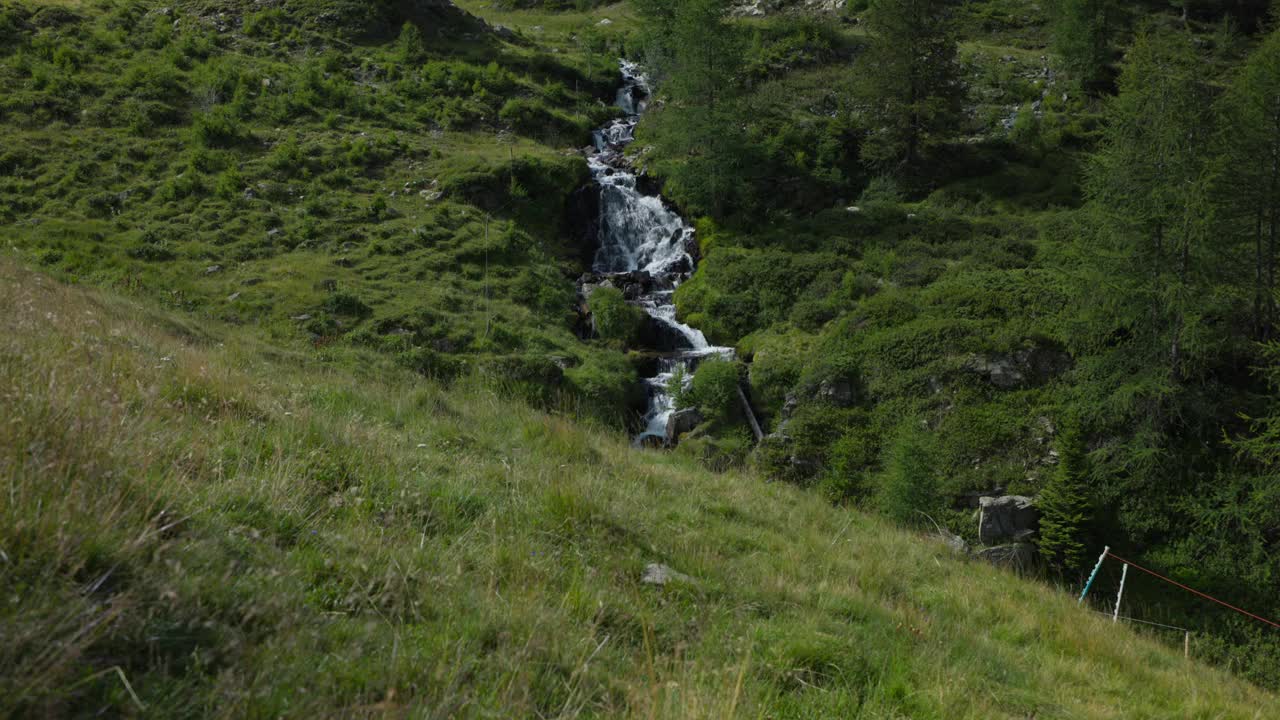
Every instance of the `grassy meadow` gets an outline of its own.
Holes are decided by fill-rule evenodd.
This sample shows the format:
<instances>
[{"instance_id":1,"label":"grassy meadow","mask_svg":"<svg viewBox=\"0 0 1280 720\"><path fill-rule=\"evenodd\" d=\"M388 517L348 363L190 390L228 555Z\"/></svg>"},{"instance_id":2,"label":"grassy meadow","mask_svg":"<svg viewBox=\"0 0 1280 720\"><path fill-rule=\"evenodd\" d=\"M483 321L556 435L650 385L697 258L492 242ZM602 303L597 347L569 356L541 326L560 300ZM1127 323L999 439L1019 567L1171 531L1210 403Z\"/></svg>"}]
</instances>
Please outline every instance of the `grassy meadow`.
<instances>
[{"instance_id":1,"label":"grassy meadow","mask_svg":"<svg viewBox=\"0 0 1280 720\"><path fill-rule=\"evenodd\" d=\"M66 286L5 257L0 270L0 397L7 414L0 426L0 587L0 714L29 718L91 715L265 717L285 716L763 718L1266 718L1280 711L1276 698L1078 607L1067 594L949 554L945 546L858 512L832 507L817 495L741 472L714 474L677 455L632 452L624 435L573 415L532 410L478 378L442 388L376 355L334 350L331 357L286 349L231 325L202 324L112 293ZM682 573L662 588L641 582L651 562Z\"/></svg>"}]
</instances>

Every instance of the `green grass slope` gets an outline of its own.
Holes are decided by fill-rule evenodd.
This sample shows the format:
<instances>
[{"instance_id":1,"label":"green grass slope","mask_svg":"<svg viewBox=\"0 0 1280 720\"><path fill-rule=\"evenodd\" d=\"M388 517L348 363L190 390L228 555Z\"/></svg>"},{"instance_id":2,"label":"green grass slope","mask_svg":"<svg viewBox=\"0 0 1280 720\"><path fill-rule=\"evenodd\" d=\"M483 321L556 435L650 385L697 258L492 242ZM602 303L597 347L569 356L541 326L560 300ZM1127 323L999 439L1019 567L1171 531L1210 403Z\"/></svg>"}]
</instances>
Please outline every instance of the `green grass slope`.
<instances>
[{"instance_id":1,"label":"green grass slope","mask_svg":"<svg viewBox=\"0 0 1280 720\"><path fill-rule=\"evenodd\" d=\"M1280 716L1276 698L1085 611L1062 593L950 555L943 546L859 513L833 508L815 494L738 473L712 474L674 455L630 451L623 435L513 403L478 381L442 388L361 349L332 350L327 357L281 349L251 330L174 314L106 291L68 287L3 257L0 270L0 589L0 715L26 717L107 715L265 717L346 716L430 717L917 718L1260 718ZM641 582L649 563L662 563L689 577L657 587Z\"/></svg>"},{"instance_id":2,"label":"green grass slope","mask_svg":"<svg viewBox=\"0 0 1280 720\"><path fill-rule=\"evenodd\" d=\"M590 142L589 130L611 118L619 34L582 18L528 38L499 30L447 2L311 0L283 3L207 0L64 3L0 0L0 234L4 243L62 279L108 287L206 319L262 329L284 345L354 345L379 350L422 372L441 377L484 366L528 378L534 395L549 385L587 401L599 414L620 418L634 405L635 372L621 354L595 350L577 338L574 281L589 260L595 241L574 224L591 210L575 209L575 192L589 181L587 163L577 150Z\"/></svg>"}]
</instances>

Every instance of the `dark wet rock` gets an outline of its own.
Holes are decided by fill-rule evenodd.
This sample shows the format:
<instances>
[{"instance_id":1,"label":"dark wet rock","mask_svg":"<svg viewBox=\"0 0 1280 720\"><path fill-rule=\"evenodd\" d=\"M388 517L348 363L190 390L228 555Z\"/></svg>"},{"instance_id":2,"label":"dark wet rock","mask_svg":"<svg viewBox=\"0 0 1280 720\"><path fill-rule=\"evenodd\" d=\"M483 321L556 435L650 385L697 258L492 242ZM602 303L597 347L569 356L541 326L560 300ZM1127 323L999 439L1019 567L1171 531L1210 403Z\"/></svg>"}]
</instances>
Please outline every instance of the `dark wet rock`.
<instances>
[{"instance_id":1,"label":"dark wet rock","mask_svg":"<svg viewBox=\"0 0 1280 720\"><path fill-rule=\"evenodd\" d=\"M851 381L841 378L835 378L822 381L819 385L816 394L816 399L838 407L849 407L853 405L856 399L855 386Z\"/></svg>"},{"instance_id":2,"label":"dark wet rock","mask_svg":"<svg viewBox=\"0 0 1280 720\"><path fill-rule=\"evenodd\" d=\"M703 423L705 419L697 409L690 408L676 411L669 416L666 427L665 435L666 445L671 446L676 445L680 437Z\"/></svg>"},{"instance_id":3,"label":"dark wet rock","mask_svg":"<svg viewBox=\"0 0 1280 720\"><path fill-rule=\"evenodd\" d=\"M693 349L693 345L687 336L678 329L667 322L646 314L638 336L639 343L641 347L651 348L663 352L679 352Z\"/></svg>"},{"instance_id":4,"label":"dark wet rock","mask_svg":"<svg viewBox=\"0 0 1280 720\"><path fill-rule=\"evenodd\" d=\"M593 183L579 188L570 195L567 205L565 222L573 247L577 248L577 256L584 265L590 265L597 250L600 227L600 188Z\"/></svg>"}]
</instances>

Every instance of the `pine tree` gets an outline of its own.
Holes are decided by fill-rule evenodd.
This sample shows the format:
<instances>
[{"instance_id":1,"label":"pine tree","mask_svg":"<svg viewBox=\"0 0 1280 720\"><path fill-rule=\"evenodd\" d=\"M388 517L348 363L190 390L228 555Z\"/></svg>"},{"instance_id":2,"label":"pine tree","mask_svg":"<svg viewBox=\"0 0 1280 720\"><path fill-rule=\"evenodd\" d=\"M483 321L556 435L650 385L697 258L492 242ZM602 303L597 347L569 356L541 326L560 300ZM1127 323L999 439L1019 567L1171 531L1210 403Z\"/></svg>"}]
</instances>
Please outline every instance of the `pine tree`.
<instances>
[{"instance_id":1,"label":"pine tree","mask_svg":"<svg viewBox=\"0 0 1280 720\"><path fill-rule=\"evenodd\" d=\"M1039 497L1038 504L1041 511L1039 549L1042 555L1051 568L1065 574L1080 571L1084 560L1084 536L1090 515L1085 446L1077 424L1071 422L1064 427L1058 442L1059 462L1056 473L1051 477Z\"/></svg>"},{"instance_id":2,"label":"pine tree","mask_svg":"<svg viewBox=\"0 0 1280 720\"><path fill-rule=\"evenodd\" d=\"M963 106L964 90L960 77L956 43L947 26L947 3L943 0L879 0L868 15L871 43L862 60L860 95L870 123L870 131L862 146L862 160L878 171L908 171L917 168L933 149L947 140L958 124Z\"/></svg>"},{"instance_id":3,"label":"pine tree","mask_svg":"<svg viewBox=\"0 0 1280 720\"><path fill-rule=\"evenodd\" d=\"M935 455L930 436L923 430L918 419L909 418L901 424L891 442L884 447L883 470L877 497L877 505L884 514L901 523L909 525L920 525L928 514L936 512L941 503L936 478Z\"/></svg>"}]
</instances>

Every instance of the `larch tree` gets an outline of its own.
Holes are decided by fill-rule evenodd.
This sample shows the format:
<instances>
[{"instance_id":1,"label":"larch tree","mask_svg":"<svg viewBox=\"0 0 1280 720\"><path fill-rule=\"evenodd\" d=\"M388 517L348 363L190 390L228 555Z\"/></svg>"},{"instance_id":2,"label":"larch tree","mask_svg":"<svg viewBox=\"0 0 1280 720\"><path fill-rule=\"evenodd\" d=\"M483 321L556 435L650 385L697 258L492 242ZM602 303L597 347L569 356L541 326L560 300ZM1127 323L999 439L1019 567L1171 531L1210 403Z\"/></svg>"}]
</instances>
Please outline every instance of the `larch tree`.
<instances>
[{"instance_id":1,"label":"larch tree","mask_svg":"<svg viewBox=\"0 0 1280 720\"><path fill-rule=\"evenodd\" d=\"M684 199L692 212L722 217L740 201L745 185L741 174L750 170L743 123L739 115L743 45L741 34L727 20L728 0L641 0L638 6L649 27L649 35L657 49L653 56L661 59L662 95L666 98L657 127L671 160L666 172L674 194Z\"/></svg>"},{"instance_id":2,"label":"larch tree","mask_svg":"<svg viewBox=\"0 0 1280 720\"><path fill-rule=\"evenodd\" d=\"M948 26L948 3L943 0L879 0L868 14L867 23L872 38L858 69L860 80L859 94L870 126L861 151L863 162L879 172L898 172L916 169L931 151L954 135L961 118L965 93L957 57L957 43Z\"/></svg>"},{"instance_id":3,"label":"larch tree","mask_svg":"<svg viewBox=\"0 0 1280 720\"><path fill-rule=\"evenodd\" d=\"M1114 319L1125 324L1125 332L1149 352L1150 367L1164 370L1175 383L1194 372L1196 355L1210 339L1203 336L1204 289L1216 249L1210 242L1213 213L1209 198L1215 164L1209 161L1213 132L1212 101L1203 77L1204 67L1189 36L1176 32L1140 33L1126 59L1119 81L1120 92L1109 105L1103 141L1087 167L1086 192L1102 219L1103 234L1094 258L1108 265L1107 292L1093 293L1094 298L1113 301Z\"/></svg>"},{"instance_id":4,"label":"larch tree","mask_svg":"<svg viewBox=\"0 0 1280 720\"><path fill-rule=\"evenodd\" d=\"M1050 5L1052 50L1060 57L1064 68L1074 80L1087 87L1099 84L1106 79L1113 59L1112 39L1119 24L1117 0L1052 0Z\"/></svg>"},{"instance_id":5,"label":"larch tree","mask_svg":"<svg viewBox=\"0 0 1280 720\"><path fill-rule=\"evenodd\" d=\"M1270 34L1250 57L1218 104L1220 132L1217 145L1221 161L1231 170L1220 174L1214 200L1219 204L1224 223L1242 249L1252 281L1252 304L1256 339L1267 340L1274 336L1277 319L1276 282L1278 255L1280 251L1280 30Z\"/></svg>"}]
</instances>

